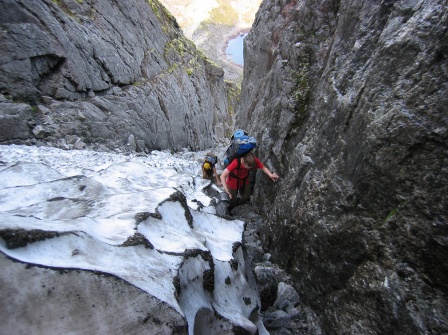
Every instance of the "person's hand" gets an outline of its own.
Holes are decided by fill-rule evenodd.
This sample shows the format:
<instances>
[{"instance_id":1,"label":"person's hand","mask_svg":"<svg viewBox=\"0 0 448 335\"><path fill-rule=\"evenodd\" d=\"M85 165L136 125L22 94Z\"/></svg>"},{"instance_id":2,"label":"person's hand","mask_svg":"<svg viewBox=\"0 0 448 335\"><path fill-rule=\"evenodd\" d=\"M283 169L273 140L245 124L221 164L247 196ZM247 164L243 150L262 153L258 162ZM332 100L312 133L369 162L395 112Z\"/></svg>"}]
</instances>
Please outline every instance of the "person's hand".
<instances>
[{"instance_id":1,"label":"person's hand","mask_svg":"<svg viewBox=\"0 0 448 335\"><path fill-rule=\"evenodd\" d=\"M232 196L230 192L227 192L227 193L229 197L229 199L232 199Z\"/></svg>"},{"instance_id":2,"label":"person's hand","mask_svg":"<svg viewBox=\"0 0 448 335\"><path fill-rule=\"evenodd\" d=\"M270 177L272 181L273 180L275 183L279 177L276 173L271 173Z\"/></svg>"}]
</instances>

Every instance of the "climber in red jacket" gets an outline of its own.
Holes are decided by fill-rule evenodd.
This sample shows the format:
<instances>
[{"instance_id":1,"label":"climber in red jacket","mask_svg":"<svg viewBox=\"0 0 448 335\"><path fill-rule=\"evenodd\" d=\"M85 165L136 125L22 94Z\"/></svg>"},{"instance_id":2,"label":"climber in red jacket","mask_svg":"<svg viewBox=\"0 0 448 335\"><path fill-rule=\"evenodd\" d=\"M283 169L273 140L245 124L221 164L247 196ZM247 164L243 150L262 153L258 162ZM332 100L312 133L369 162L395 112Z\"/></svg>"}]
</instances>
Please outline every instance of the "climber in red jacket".
<instances>
[{"instance_id":1,"label":"climber in red jacket","mask_svg":"<svg viewBox=\"0 0 448 335\"><path fill-rule=\"evenodd\" d=\"M240 158L235 158L223 172L221 175L221 182L225 191L229 196L230 200L229 211L237 205L237 197L239 192L241 199L241 204L248 202L250 200L251 190L249 182L249 171L252 169L260 169L275 182L280 177L275 173L271 173L269 169L263 165L263 163L251 153L250 153L245 156Z\"/></svg>"}]
</instances>

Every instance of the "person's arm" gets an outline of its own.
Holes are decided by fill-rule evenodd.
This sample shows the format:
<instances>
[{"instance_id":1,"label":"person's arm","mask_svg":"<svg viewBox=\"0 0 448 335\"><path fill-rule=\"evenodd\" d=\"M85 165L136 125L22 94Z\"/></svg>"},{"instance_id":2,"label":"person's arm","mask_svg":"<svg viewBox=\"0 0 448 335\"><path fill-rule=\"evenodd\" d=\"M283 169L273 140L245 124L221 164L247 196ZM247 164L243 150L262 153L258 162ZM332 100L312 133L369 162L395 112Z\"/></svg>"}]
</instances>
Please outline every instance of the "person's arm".
<instances>
[{"instance_id":1,"label":"person's arm","mask_svg":"<svg viewBox=\"0 0 448 335\"><path fill-rule=\"evenodd\" d=\"M275 182L279 177L276 173L271 173L269 169L265 166L264 165L259 159L255 157L256 168L259 169L261 169L269 178Z\"/></svg>"},{"instance_id":2,"label":"person's arm","mask_svg":"<svg viewBox=\"0 0 448 335\"><path fill-rule=\"evenodd\" d=\"M229 195L229 199L231 199L232 198L227 185L226 179L230 172L226 167L221 175L221 182L224 188L225 192Z\"/></svg>"},{"instance_id":3,"label":"person's arm","mask_svg":"<svg viewBox=\"0 0 448 335\"><path fill-rule=\"evenodd\" d=\"M217 185L220 186L221 184L218 174L217 173L216 168L214 165L213 169L215 177L216 177Z\"/></svg>"},{"instance_id":4,"label":"person's arm","mask_svg":"<svg viewBox=\"0 0 448 335\"><path fill-rule=\"evenodd\" d=\"M261 169L265 174L269 176L269 178L275 182L276 182L276 180L280 177L275 173L271 173L269 169L265 166L264 165L262 169Z\"/></svg>"}]
</instances>

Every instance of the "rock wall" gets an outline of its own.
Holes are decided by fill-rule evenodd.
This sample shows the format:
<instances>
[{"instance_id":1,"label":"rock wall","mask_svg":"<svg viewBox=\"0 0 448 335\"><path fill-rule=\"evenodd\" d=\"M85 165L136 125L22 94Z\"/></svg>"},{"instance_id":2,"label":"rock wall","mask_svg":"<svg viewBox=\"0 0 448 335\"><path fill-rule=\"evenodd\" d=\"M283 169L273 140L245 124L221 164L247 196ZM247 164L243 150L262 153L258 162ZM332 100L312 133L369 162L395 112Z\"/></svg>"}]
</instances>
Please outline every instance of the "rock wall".
<instances>
[{"instance_id":1,"label":"rock wall","mask_svg":"<svg viewBox=\"0 0 448 335\"><path fill-rule=\"evenodd\" d=\"M390 1L366 1L264 0L253 27L245 42L245 63L240 110L235 125L253 133L260 143L257 155L282 178L274 186L266 176L259 174L255 194L255 204L267 221L260 230L265 249L272 254L272 259L290 273L303 302L313 307L325 334L440 334L448 332L448 263L446 257L448 250L448 172L447 57L448 49L446 0Z\"/></svg>"},{"instance_id":2,"label":"rock wall","mask_svg":"<svg viewBox=\"0 0 448 335\"><path fill-rule=\"evenodd\" d=\"M101 144L108 148L127 147L138 150L191 148L200 149L209 147L232 127L223 70L212 63L183 35L175 20L157 0L133 0L124 2L113 0L85 1L61 0L55 1L7 0L0 3L0 94L0 143L49 142L64 147L72 145L70 136L75 136L80 146Z\"/></svg>"}]
</instances>

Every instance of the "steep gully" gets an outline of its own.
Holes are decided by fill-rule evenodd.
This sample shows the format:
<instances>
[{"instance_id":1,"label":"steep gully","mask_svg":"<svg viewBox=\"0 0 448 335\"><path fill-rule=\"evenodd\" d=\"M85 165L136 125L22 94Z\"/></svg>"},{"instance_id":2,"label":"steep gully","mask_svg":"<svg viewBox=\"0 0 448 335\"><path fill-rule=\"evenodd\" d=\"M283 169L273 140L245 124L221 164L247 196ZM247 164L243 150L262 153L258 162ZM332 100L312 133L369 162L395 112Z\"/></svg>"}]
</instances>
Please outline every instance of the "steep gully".
<instances>
[{"instance_id":1,"label":"steep gully","mask_svg":"<svg viewBox=\"0 0 448 335\"><path fill-rule=\"evenodd\" d=\"M288 271L288 276L274 277L279 273L274 265L256 267L263 306L273 306L272 332L303 332L337 334L443 334L447 332L447 270L446 255L447 133L446 5L444 1L304 1L263 1L246 44L245 74L237 125L250 131L261 143L257 154L283 178L274 186L260 176L252 202L264 218L260 223L254 213L246 214L255 233L254 253L265 265L269 259ZM225 137L232 129L223 71L201 55L191 43L183 39L175 22L155 1L104 1L34 1L2 1L2 64L0 141L5 144L17 143L60 147L147 153L159 148L202 150ZM291 304L275 304L275 297L288 292ZM166 315L178 320L181 328L186 323L169 307ZM48 202L52 205L69 200L59 196ZM156 321L143 315L143 323L156 325ZM202 311L199 318L205 322L212 314ZM82 257L80 253L70 250L68 257ZM137 248L145 248L141 238L136 238ZM36 40L17 38L21 36L37 36Z\"/></svg>"}]
</instances>

